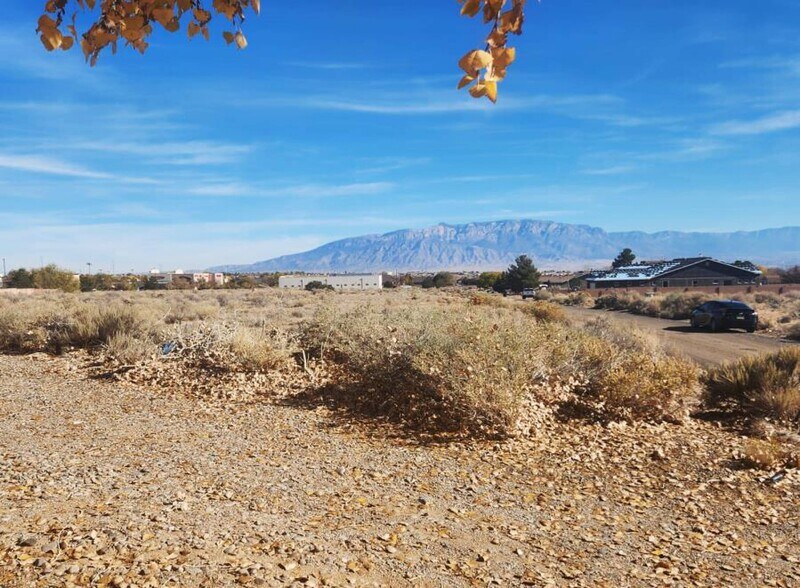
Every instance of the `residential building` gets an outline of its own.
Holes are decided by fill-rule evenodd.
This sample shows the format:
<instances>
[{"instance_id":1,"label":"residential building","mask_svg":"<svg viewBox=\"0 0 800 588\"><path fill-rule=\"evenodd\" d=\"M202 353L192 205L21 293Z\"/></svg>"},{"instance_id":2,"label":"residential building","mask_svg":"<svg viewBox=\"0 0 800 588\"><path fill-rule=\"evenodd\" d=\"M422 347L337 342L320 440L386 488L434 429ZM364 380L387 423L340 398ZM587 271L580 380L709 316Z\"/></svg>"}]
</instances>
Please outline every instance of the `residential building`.
<instances>
[{"instance_id":1,"label":"residential building","mask_svg":"<svg viewBox=\"0 0 800 588\"><path fill-rule=\"evenodd\" d=\"M670 261L646 262L604 271L593 271L581 277L581 282L589 289L643 287L691 287L728 286L761 283L761 272L753 265L734 265L707 257L674 259Z\"/></svg>"}]
</instances>

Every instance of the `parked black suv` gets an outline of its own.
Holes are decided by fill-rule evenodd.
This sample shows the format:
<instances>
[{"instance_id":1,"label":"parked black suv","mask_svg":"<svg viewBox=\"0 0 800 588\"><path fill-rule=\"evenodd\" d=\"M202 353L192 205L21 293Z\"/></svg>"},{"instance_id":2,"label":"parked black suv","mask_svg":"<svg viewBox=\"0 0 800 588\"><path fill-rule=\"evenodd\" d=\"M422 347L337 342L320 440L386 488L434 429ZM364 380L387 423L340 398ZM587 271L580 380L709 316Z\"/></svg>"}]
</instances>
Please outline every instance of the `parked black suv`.
<instances>
[{"instance_id":1,"label":"parked black suv","mask_svg":"<svg viewBox=\"0 0 800 588\"><path fill-rule=\"evenodd\" d=\"M693 328L709 327L713 331L731 328L742 328L751 333L755 331L758 323L758 313L744 302L729 300L727 301L710 301L698 307L692 311L690 321Z\"/></svg>"}]
</instances>

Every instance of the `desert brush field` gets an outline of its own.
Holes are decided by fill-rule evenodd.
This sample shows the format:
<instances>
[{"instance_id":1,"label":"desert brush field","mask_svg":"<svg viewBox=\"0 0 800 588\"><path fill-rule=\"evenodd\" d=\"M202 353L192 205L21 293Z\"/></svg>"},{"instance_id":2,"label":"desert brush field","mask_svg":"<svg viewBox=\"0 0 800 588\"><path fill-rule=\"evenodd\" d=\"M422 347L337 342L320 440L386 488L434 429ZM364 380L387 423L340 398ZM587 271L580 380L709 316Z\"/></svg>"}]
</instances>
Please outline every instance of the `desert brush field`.
<instances>
[{"instance_id":1,"label":"desert brush field","mask_svg":"<svg viewBox=\"0 0 800 588\"><path fill-rule=\"evenodd\" d=\"M484 293L403 289L358 293L299 292L261 289L249 291L171 291L116 293L0 295L0 586L720 586L790 586L800 584L800 473L800 351L797 346L704 368L662 347L653 336L600 319L574 325L562 306L546 301L522 304Z\"/></svg>"}]
</instances>

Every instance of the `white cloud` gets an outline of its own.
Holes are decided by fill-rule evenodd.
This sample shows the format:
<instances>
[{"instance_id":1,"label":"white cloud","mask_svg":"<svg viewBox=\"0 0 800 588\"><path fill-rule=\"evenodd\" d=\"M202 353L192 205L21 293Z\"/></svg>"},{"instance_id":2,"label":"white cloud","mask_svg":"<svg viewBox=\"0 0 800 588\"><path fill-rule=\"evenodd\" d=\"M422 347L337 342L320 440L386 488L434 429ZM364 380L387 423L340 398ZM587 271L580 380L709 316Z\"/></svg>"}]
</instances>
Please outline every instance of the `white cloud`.
<instances>
[{"instance_id":1,"label":"white cloud","mask_svg":"<svg viewBox=\"0 0 800 588\"><path fill-rule=\"evenodd\" d=\"M81 141L65 145L63 148L135 155L156 163L171 165L201 165L231 163L241 159L253 150L253 145L223 143L211 141L199 141L161 142L152 140L147 142L131 142Z\"/></svg>"},{"instance_id":2,"label":"white cloud","mask_svg":"<svg viewBox=\"0 0 800 588\"><path fill-rule=\"evenodd\" d=\"M373 67L366 64L355 62L290 62L286 65L293 67L298 67L311 69L330 70L355 70Z\"/></svg>"},{"instance_id":3,"label":"white cloud","mask_svg":"<svg viewBox=\"0 0 800 588\"><path fill-rule=\"evenodd\" d=\"M128 177L97 171L58 160L53 158L30 155L22 155L0 154L0 168L5 169L66 177L101 180L118 181L133 184L155 184L159 181L146 177Z\"/></svg>"},{"instance_id":4,"label":"white cloud","mask_svg":"<svg viewBox=\"0 0 800 588\"><path fill-rule=\"evenodd\" d=\"M720 135L755 135L788 130L800 127L800 110L791 110L773 114L753 120L747 121L738 120L725 122L712 128L712 133Z\"/></svg>"},{"instance_id":5,"label":"white cloud","mask_svg":"<svg viewBox=\"0 0 800 588\"><path fill-rule=\"evenodd\" d=\"M189 194L200 196L230 196L253 197L337 197L371 195L387 192L393 188L395 184L388 182L374 182L333 185L313 183L293 185L277 188L263 188L258 186L235 182L228 183L210 183L203 185L191 187L183 191Z\"/></svg>"},{"instance_id":6,"label":"white cloud","mask_svg":"<svg viewBox=\"0 0 800 588\"><path fill-rule=\"evenodd\" d=\"M636 166L630 165L618 165L601 168L585 169L581 173L585 175L600 176L619 175L629 173L636 170Z\"/></svg>"}]
</instances>

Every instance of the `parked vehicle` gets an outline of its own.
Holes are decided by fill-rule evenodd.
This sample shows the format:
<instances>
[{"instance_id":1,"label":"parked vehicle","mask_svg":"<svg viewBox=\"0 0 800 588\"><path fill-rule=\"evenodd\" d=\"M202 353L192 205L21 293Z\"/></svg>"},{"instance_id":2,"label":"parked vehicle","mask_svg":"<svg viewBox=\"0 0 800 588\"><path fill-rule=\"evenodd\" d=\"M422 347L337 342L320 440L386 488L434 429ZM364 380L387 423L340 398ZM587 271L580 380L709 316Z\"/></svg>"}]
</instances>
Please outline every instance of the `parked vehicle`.
<instances>
[{"instance_id":1,"label":"parked vehicle","mask_svg":"<svg viewBox=\"0 0 800 588\"><path fill-rule=\"evenodd\" d=\"M751 307L743 302L731 300L709 301L693 310L690 319L690 323L693 328L702 328L706 327L713 331L732 328L740 328L752 333L756 330L758 322L758 313Z\"/></svg>"},{"instance_id":2,"label":"parked vehicle","mask_svg":"<svg viewBox=\"0 0 800 588\"><path fill-rule=\"evenodd\" d=\"M522 299L525 300L529 298L535 298L536 296L536 289L534 288L524 288L522 291Z\"/></svg>"}]
</instances>

